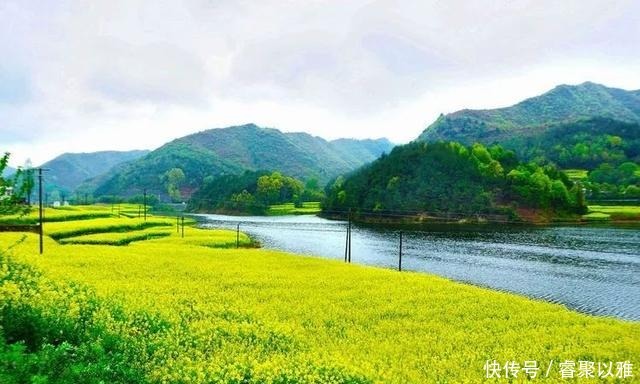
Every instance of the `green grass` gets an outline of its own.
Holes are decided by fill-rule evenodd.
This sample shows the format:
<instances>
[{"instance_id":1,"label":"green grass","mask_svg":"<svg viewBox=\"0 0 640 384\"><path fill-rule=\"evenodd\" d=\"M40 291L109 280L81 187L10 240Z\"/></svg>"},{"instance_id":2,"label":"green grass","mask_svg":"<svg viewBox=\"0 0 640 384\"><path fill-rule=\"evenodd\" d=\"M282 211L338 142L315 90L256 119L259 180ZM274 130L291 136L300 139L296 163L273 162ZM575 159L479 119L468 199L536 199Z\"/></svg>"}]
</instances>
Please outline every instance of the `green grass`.
<instances>
[{"instance_id":1,"label":"green grass","mask_svg":"<svg viewBox=\"0 0 640 384\"><path fill-rule=\"evenodd\" d=\"M592 212L582 216L583 219L589 221L609 221L611 217L611 215L606 213L598 212Z\"/></svg>"},{"instance_id":2,"label":"green grass","mask_svg":"<svg viewBox=\"0 0 640 384\"><path fill-rule=\"evenodd\" d=\"M296 208L293 203L288 203L276 205L271 205L267 211L267 215L275 216L280 215L287 215L310 214L316 214L321 211L320 202L302 202L302 207Z\"/></svg>"},{"instance_id":3,"label":"green grass","mask_svg":"<svg viewBox=\"0 0 640 384\"><path fill-rule=\"evenodd\" d=\"M543 367L552 360L556 362L549 379L538 377L535 382L560 382L557 362L566 360L603 362L631 360L636 367L640 353L640 324L576 313L562 306L455 282L427 274L393 271L259 249L232 249L237 234L233 231L186 228L184 238L172 228L158 227L131 232L165 231L171 235L118 247L102 245L63 245L46 237L44 256L37 255L37 236L30 234L11 250L11 257L2 259L0 271L0 308L7 331L0 356L11 363L3 366L6 375L30 377L65 375L59 382L75 382L80 378L106 382L139 380L141 374L147 382L290 383L483 383L485 360L536 360ZM59 224L64 232L87 231L87 220ZM127 224L136 219L93 220L97 229ZM16 243L23 234L0 233L0 250ZM30 348L20 350L19 336L28 339ZM159 222L175 222L172 218L152 218ZM71 346L59 351L60 341ZM119 234L100 233L103 239ZM251 240L243 234L241 239L248 244ZM26 337L22 329L32 330Z\"/></svg>"},{"instance_id":4,"label":"green grass","mask_svg":"<svg viewBox=\"0 0 640 384\"><path fill-rule=\"evenodd\" d=\"M612 206L594 205L590 205L588 214L583 216L583 218L597 220L604 220L633 221L640 220L640 206Z\"/></svg>"},{"instance_id":5,"label":"green grass","mask_svg":"<svg viewBox=\"0 0 640 384\"><path fill-rule=\"evenodd\" d=\"M567 175L569 179L576 181L574 180L583 180L587 178L588 176L588 170L580 169L567 169L562 171Z\"/></svg>"}]
</instances>

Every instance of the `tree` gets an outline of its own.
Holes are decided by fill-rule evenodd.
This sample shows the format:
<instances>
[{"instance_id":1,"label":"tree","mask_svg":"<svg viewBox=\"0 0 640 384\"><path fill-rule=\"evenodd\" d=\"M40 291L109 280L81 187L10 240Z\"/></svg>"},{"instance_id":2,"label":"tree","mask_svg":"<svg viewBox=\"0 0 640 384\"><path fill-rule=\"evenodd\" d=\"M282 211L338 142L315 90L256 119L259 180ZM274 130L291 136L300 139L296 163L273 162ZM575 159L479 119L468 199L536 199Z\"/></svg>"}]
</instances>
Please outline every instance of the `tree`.
<instances>
[{"instance_id":1,"label":"tree","mask_svg":"<svg viewBox=\"0 0 640 384\"><path fill-rule=\"evenodd\" d=\"M432 143L415 142L392 149L390 154L375 161L343 178L339 178L326 189L327 196L322 206L325 211L345 211L350 208L363 212L407 212L451 213L474 215L478 213L504 213L512 203L520 207L537 208L561 211L575 212L577 199L567 189L573 185L564 174L551 164L542 167L534 163L520 163L512 152L495 145L488 149L479 143L469 147L453 142L440 142Z\"/></svg>"},{"instance_id":2,"label":"tree","mask_svg":"<svg viewBox=\"0 0 640 384\"><path fill-rule=\"evenodd\" d=\"M10 153L6 153L0 157L0 215L13 214L17 213L22 214L26 213L30 209L29 205L24 204L23 196L18 188L17 189L18 183L17 181L24 177L24 171L20 169L10 178L6 179L2 176L8 164Z\"/></svg>"},{"instance_id":3,"label":"tree","mask_svg":"<svg viewBox=\"0 0 640 384\"><path fill-rule=\"evenodd\" d=\"M231 210L239 212L252 212L257 209L255 197L246 190L244 190L240 193L232 194L230 201L230 206Z\"/></svg>"},{"instance_id":4,"label":"tree","mask_svg":"<svg viewBox=\"0 0 640 384\"><path fill-rule=\"evenodd\" d=\"M570 200L569 193L566 187L562 181L558 180L554 180L551 185L551 197L555 207L565 207L569 205Z\"/></svg>"},{"instance_id":5,"label":"tree","mask_svg":"<svg viewBox=\"0 0 640 384\"><path fill-rule=\"evenodd\" d=\"M175 202L179 202L181 199L180 187L186 178L184 172L179 168L172 168L164 174L165 185L168 193L171 199Z\"/></svg>"},{"instance_id":6,"label":"tree","mask_svg":"<svg viewBox=\"0 0 640 384\"><path fill-rule=\"evenodd\" d=\"M31 160L27 159L23 167L21 168L19 184L19 189L18 194L25 197L27 205L31 205L31 197L35 186L34 175L34 171Z\"/></svg>"},{"instance_id":7,"label":"tree","mask_svg":"<svg viewBox=\"0 0 640 384\"><path fill-rule=\"evenodd\" d=\"M273 172L272 174L262 176L258 179L257 184L256 197L262 202L267 205L295 201L293 202L299 201L304 189L302 182L289 176L284 176L278 172Z\"/></svg>"},{"instance_id":8,"label":"tree","mask_svg":"<svg viewBox=\"0 0 640 384\"><path fill-rule=\"evenodd\" d=\"M640 187L635 185L631 185L627 187L624 192L625 196L631 198L640 198Z\"/></svg>"},{"instance_id":9,"label":"tree","mask_svg":"<svg viewBox=\"0 0 640 384\"><path fill-rule=\"evenodd\" d=\"M261 176L258 180L257 185L257 192L256 190L257 197L267 205L274 204L279 200L280 192L284 185L283 177L280 173L275 172L270 175Z\"/></svg>"}]
</instances>

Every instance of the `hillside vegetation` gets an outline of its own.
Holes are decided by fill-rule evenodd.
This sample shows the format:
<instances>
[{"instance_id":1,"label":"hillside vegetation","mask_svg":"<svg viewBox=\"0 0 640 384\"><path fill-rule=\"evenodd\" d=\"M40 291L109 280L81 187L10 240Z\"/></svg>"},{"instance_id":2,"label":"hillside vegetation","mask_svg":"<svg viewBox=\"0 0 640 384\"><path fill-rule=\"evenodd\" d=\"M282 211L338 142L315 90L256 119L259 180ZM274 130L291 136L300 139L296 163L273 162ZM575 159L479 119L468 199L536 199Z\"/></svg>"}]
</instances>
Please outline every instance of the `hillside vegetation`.
<instances>
[{"instance_id":1,"label":"hillside vegetation","mask_svg":"<svg viewBox=\"0 0 640 384\"><path fill-rule=\"evenodd\" d=\"M593 169L604 163L610 164L615 166L628 161L640 162L640 124L623 122L607 118L593 118L569 123L552 124L539 134L530 136L519 136L501 141L501 145L514 150L524 159L533 160L539 163L550 161L562 168Z\"/></svg>"},{"instance_id":2,"label":"hillside vegetation","mask_svg":"<svg viewBox=\"0 0 640 384\"><path fill-rule=\"evenodd\" d=\"M338 178L328 189L324 212L355 210L356 214L407 214L436 213L469 216L482 213L487 214L500 213L514 217L519 209L530 208L555 215L562 214L584 213L586 208L582 190L571 182L568 177L552 166L541 167L533 163L520 163L514 153L496 145L489 148L479 144L467 147L455 142L443 142L431 143L415 142L394 148L391 153L349 175L345 178Z\"/></svg>"},{"instance_id":3,"label":"hillside vegetation","mask_svg":"<svg viewBox=\"0 0 640 384\"><path fill-rule=\"evenodd\" d=\"M562 85L540 96L529 99L510 107L490 110L464 110L441 116L421 134L418 140L429 142L441 140L453 140L468 144L479 142L488 145L497 144L514 151L522 159L543 166L550 164L563 169L574 170L573 179L587 191L587 197L591 199L640 199L640 178L636 175L640 166L640 91L627 91L590 83L585 83L577 86Z\"/></svg>"},{"instance_id":4,"label":"hillside vegetation","mask_svg":"<svg viewBox=\"0 0 640 384\"><path fill-rule=\"evenodd\" d=\"M216 178L207 178L204 184L191 198L187 207L189 211L240 214L267 214L270 210L270 206L291 203L302 209L303 202L318 201L325 198L316 179L310 179L305 183L292 177L283 175L278 172L269 172L265 171L255 172L247 171L240 175L227 175Z\"/></svg>"},{"instance_id":5,"label":"hillside vegetation","mask_svg":"<svg viewBox=\"0 0 640 384\"><path fill-rule=\"evenodd\" d=\"M464 110L441 116L420 135L419 140L428 141L450 140L468 144L479 142L490 144L515 138L521 135L530 136L542 133L552 124L565 123L596 117L602 117L625 122L640 122L640 91L627 91L588 82L577 86L561 85L542 95L528 99L510 107L485 110Z\"/></svg>"},{"instance_id":6,"label":"hillside vegetation","mask_svg":"<svg viewBox=\"0 0 640 384\"><path fill-rule=\"evenodd\" d=\"M136 150L132 151L106 151L87 153L65 153L41 165L41 167L47 169L46 174L46 182L47 192L56 192L60 195L65 194L67 198L86 180L106 173L116 166L123 163L137 159L147 154L150 151L142 150Z\"/></svg>"},{"instance_id":7,"label":"hillside vegetation","mask_svg":"<svg viewBox=\"0 0 640 384\"><path fill-rule=\"evenodd\" d=\"M535 361L541 372L534 381L554 383L560 380L560 361L631 362L640 354L639 324L580 314L557 305L459 283L426 274L392 271L258 249L235 249L236 233L187 227L184 238L171 227L172 218L149 217L159 226L140 230L138 219L108 218L56 223L51 232L70 240L66 246L46 237L44 257L37 254L37 235L0 234L0 383L70 383L85 382L126 383L380 383L483 383L487 361ZM126 236L139 238L125 246L117 242ZM116 228L131 227L130 232L115 232ZM553 361L548 377L542 374ZM138 236L142 231L151 234L144 238ZM518 381L527 378L521 370ZM241 247L248 239L241 235Z\"/></svg>"},{"instance_id":8,"label":"hillside vegetation","mask_svg":"<svg viewBox=\"0 0 640 384\"><path fill-rule=\"evenodd\" d=\"M94 191L96 195L127 195L139 193L145 188L154 193L167 193L167 172L177 168L184 174L183 182L177 186L183 196L190 196L192 192L204 184L205 178L261 170L276 171L304 180L314 178L324 183L340 174L351 171L389 151L394 146L386 139L357 141L345 139L332 142L304 133L284 133L274 129L262 128L252 124L219 129L212 129L177 139L148 154L143 158L128 164L116 173L100 180Z\"/></svg>"}]
</instances>

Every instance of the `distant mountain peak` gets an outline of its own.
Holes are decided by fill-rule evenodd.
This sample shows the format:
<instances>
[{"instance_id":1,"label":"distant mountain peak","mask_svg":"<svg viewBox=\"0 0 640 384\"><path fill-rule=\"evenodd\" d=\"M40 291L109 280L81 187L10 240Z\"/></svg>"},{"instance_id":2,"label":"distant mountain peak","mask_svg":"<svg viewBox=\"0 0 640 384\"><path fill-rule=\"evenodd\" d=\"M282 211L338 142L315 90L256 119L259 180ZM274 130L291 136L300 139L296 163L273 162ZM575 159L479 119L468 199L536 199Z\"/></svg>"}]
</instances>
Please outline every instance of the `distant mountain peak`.
<instances>
[{"instance_id":1,"label":"distant mountain peak","mask_svg":"<svg viewBox=\"0 0 640 384\"><path fill-rule=\"evenodd\" d=\"M341 174L351 171L376 158L383 153L389 152L393 145L387 139L330 141L304 132L282 132L274 128L261 127L253 123L222 128L213 128L175 139L152 152L143 158L128 164L113 175L100 181L95 189L96 195L110 195L131 194L144 188L161 194L165 190L160 177L173 167L181 168L186 176L185 196L200 187L206 177L224 174L239 174L245 171L278 171L291 176L304 179L312 177L323 183Z\"/></svg>"},{"instance_id":2,"label":"distant mountain peak","mask_svg":"<svg viewBox=\"0 0 640 384\"><path fill-rule=\"evenodd\" d=\"M440 115L435 122L425 129L418 139L428 141L451 140L469 143L476 141L486 142L496 142L512 135L539 130L555 123L567 123L597 117L604 117L625 122L640 122L640 92L607 87L601 84L588 81L577 85L561 84L541 95L527 99L509 107L495 109L477 110L465 109L445 115Z\"/></svg>"},{"instance_id":3,"label":"distant mountain peak","mask_svg":"<svg viewBox=\"0 0 640 384\"><path fill-rule=\"evenodd\" d=\"M48 169L46 177L46 185L49 190L57 190L68 193L73 192L80 184L86 180L100 175L123 163L137 159L150 152L147 150L133 150L129 151L104 151L80 153L64 153L49 161L41 166Z\"/></svg>"}]
</instances>

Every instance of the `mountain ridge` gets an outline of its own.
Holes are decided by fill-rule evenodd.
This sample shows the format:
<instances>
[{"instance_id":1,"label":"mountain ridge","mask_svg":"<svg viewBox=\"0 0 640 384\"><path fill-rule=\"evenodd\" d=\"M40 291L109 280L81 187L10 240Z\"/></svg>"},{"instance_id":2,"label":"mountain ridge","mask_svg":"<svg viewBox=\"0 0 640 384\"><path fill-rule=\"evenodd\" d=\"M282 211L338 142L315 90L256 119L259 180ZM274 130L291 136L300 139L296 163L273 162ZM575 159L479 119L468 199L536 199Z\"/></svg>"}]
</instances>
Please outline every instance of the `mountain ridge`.
<instances>
[{"instance_id":1,"label":"mountain ridge","mask_svg":"<svg viewBox=\"0 0 640 384\"><path fill-rule=\"evenodd\" d=\"M40 167L47 169L45 176L46 183L48 191L56 190L67 195L71 193L86 180L98 176L107 172L117 165L136 159L148 153L148 150L133 150L129 151L104 151L90 152L64 153L42 164Z\"/></svg>"},{"instance_id":2,"label":"mountain ridge","mask_svg":"<svg viewBox=\"0 0 640 384\"><path fill-rule=\"evenodd\" d=\"M516 134L535 134L541 132L550 124L562 122L570 122L597 117L604 117L626 122L640 122L640 90L627 90L609 87L591 82L585 82L578 85L561 84L540 95L526 99L511 106L493 109L464 109L445 115L441 115L419 135L418 140L427 141L452 140L468 144L476 141L488 144L512 137Z\"/></svg>"},{"instance_id":3,"label":"mountain ridge","mask_svg":"<svg viewBox=\"0 0 640 384\"><path fill-rule=\"evenodd\" d=\"M376 158L383 153L388 152L395 145L386 139L364 140L347 139L330 141L304 132L285 133L274 128L266 128L251 123L223 128L212 128L172 140L141 158L125 165L115 174L98 184L94 191L96 195L108 195L140 193L144 188L157 193L164 193L163 175L172 168L181 168L185 175L185 182L181 189L187 196L204 183L204 178L228 174L239 174L247 170L254 171L262 170L277 171L300 179L316 178L323 183L340 174L348 172Z\"/></svg>"}]
</instances>

